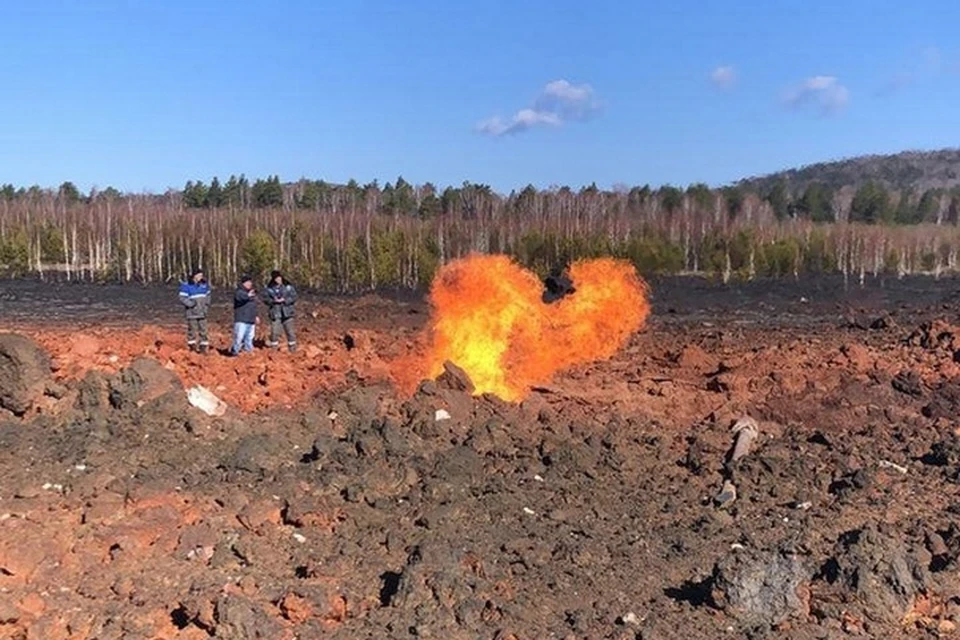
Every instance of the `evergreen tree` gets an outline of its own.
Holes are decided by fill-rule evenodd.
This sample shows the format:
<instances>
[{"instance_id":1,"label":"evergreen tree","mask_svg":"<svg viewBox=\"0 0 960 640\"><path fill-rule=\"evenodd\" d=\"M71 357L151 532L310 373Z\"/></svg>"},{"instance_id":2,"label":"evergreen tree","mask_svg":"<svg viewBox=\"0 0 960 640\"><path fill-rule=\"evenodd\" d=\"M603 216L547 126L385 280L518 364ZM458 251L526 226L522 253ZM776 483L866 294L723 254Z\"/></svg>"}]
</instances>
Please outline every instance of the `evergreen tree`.
<instances>
[{"instance_id":1,"label":"evergreen tree","mask_svg":"<svg viewBox=\"0 0 960 640\"><path fill-rule=\"evenodd\" d=\"M799 216L808 218L815 222L833 222L835 219L835 214L832 207L832 194L829 189L822 184L814 182L809 185L796 205L796 211Z\"/></svg>"},{"instance_id":2,"label":"evergreen tree","mask_svg":"<svg viewBox=\"0 0 960 640\"><path fill-rule=\"evenodd\" d=\"M938 216L942 192L938 189L928 189L923 193L917 206L916 217L918 222L936 222Z\"/></svg>"},{"instance_id":3,"label":"evergreen tree","mask_svg":"<svg viewBox=\"0 0 960 640\"><path fill-rule=\"evenodd\" d=\"M908 225L915 224L920 221L918 218L918 207L913 204L913 193L911 188L905 188L900 195L894 215L894 221L898 224Z\"/></svg>"},{"instance_id":4,"label":"evergreen tree","mask_svg":"<svg viewBox=\"0 0 960 640\"><path fill-rule=\"evenodd\" d=\"M78 189L75 184L69 181L65 181L60 186L58 190L58 197L63 200L67 204L74 204L81 201L82 197Z\"/></svg>"},{"instance_id":5,"label":"evergreen tree","mask_svg":"<svg viewBox=\"0 0 960 640\"><path fill-rule=\"evenodd\" d=\"M714 203L714 195L711 189L704 183L691 184L687 189L687 195L691 200L697 210L704 212L712 210Z\"/></svg>"},{"instance_id":6,"label":"evergreen tree","mask_svg":"<svg viewBox=\"0 0 960 640\"><path fill-rule=\"evenodd\" d=\"M742 190L738 187L725 187L723 191L724 198L729 217L732 219L736 218L742 211L745 201L745 197Z\"/></svg>"},{"instance_id":7,"label":"evergreen tree","mask_svg":"<svg viewBox=\"0 0 960 640\"><path fill-rule=\"evenodd\" d=\"M205 184L201 181L194 182L189 180L184 187L182 196L184 206L191 208L200 208L205 206L206 204L208 190Z\"/></svg>"},{"instance_id":8,"label":"evergreen tree","mask_svg":"<svg viewBox=\"0 0 960 640\"><path fill-rule=\"evenodd\" d=\"M888 223L892 221L894 212L890 204L889 194L880 184L871 181L860 187L855 194L850 208L850 221L855 222L864 222L868 224Z\"/></svg>"},{"instance_id":9,"label":"evergreen tree","mask_svg":"<svg viewBox=\"0 0 960 640\"><path fill-rule=\"evenodd\" d=\"M204 206L211 208L220 208L224 202L224 193L218 178L214 176L207 191Z\"/></svg>"},{"instance_id":10,"label":"evergreen tree","mask_svg":"<svg viewBox=\"0 0 960 640\"><path fill-rule=\"evenodd\" d=\"M662 206L666 209L668 213L672 213L679 209L683 201L683 194L680 189L677 188L670 185L664 185L659 190L659 194Z\"/></svg>"},{"instance_id":11,"label":"evergreen tree","mask_svg":"<svg viewBox=\"0 0 960 640\"><path fill-rule=\"evenodd\" d=\"M254 206L261 208L265 208L283 205L283 188L280 182L279 177L275 175L266 179L258 179L254 184L251 190L251 195Z\"/></svg>"},{"instance_id":12,"label":"evergreen tree","mask_svg":"<svg viewBox=\"0 0 960 640\"><path fill-rule=\"evenodd\" d=\"M766 196L765 199L770 205L777 220L784 220L790 213L790 200L785 183L781 180L776 183L770 190Z\"/></svg>"}]
</instances>

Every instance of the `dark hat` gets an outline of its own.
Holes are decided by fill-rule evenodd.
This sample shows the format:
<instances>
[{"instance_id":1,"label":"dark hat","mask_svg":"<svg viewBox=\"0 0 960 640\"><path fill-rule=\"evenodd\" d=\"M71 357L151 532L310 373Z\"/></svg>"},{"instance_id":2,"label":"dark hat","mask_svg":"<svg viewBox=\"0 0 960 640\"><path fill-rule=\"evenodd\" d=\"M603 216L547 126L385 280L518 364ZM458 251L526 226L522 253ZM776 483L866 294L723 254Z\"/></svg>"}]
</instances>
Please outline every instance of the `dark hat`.
<instances>
[{"instance_id":1,"label":"dark hat","mask_svg":"<svg viewBox=\"0 0 960 640\"><path fill-rule=\"evenodd\" d=\"M247 274L243 274L240 279L240 283L244 283L250 281L252 282L253 278L249 275Z\"/></svg>"},{"instance_id":2,"label":"dark hat","mask_svg":"<svg viewBox=\"0 0 960 640\"><path fill-rule=\"evenodd\" d=\"M198 267L198 268L193 269L191 273L191 277L195 277L197 275L201 275L204 273L203 269L202 269Z\"/></svg>"},{"instance_id":3,"label":"dark hat","mask_svg":"<svg viewBox=\"0 0 960 640\"><path fill-rule=\"evenodd\" d=\"M271 280L275 280L278 277L283 277L281 272L277 270L273 270L271 273Z\"/></svg>"}]
</instances>

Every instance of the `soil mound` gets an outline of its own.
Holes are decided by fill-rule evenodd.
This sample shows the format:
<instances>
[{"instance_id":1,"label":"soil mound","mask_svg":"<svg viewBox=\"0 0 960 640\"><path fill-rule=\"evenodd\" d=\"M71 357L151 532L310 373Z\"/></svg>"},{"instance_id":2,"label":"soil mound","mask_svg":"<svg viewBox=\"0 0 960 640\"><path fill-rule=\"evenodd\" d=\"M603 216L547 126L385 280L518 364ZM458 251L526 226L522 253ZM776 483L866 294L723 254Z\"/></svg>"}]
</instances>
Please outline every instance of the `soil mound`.
<instances>
[{"instance_id":1,"label":"soil mound","mask_svg":"<svg viewBox=\"0 0 960 640\"><path fill-rule=\"evenodd\" d=\"M49 356L30 339L17 334L0 334L0 406L19 416L28 412L43 395L51 375L51 364Z\"/></svg>"}]
</instances>

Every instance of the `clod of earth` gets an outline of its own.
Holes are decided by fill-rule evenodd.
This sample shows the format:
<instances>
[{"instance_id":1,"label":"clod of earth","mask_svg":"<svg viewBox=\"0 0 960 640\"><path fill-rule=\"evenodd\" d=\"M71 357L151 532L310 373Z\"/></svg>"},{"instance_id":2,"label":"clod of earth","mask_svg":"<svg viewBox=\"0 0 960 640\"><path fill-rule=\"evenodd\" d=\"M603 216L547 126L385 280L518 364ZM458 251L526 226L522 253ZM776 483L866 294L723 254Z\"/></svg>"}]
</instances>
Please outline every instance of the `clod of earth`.
<instances>
[{"instance_id":1,"label":"clod of earth","mask_svg":"<svg viewBox=\"0 0 960 640\"><path fill-rule=\"evenodd\" d=\"M0 339L0 406L19 416L26 414L43 394L50 379L51 363L49 356L31 340L21 335L9 334L1 334Z\"/></svg>"},{"instance_id":2,"label":"clod of earth","mask_svg":"<svg viewBox=\"0 0 960 640\"><path fill-rule=\"evenodd\" d=\"M856 598L853 603L861 610L864 617L884 622L896 622L904 617L918 595L927 591L931 585L928 571L916 548L912 549L894 536L888 527L870 524L862 528L844 533L838 543L837 555L832 561L837 581Z\"/></svg>"},{"instance_id":3,"label":"clod of earth","mask_svg":"<svg viewBox=\"0 0 960 640\"><path fill-rule=\"evenodd\" d=\"M802 616L809 612L809 584L813 573L805 564L801 557L793 553L782 551L757 551L742 549L730 553L715 566L712 584L712 597L717 606L739 619L746 625L758 625L775 626L794 616Z\"/></svg>"}]
</instances>

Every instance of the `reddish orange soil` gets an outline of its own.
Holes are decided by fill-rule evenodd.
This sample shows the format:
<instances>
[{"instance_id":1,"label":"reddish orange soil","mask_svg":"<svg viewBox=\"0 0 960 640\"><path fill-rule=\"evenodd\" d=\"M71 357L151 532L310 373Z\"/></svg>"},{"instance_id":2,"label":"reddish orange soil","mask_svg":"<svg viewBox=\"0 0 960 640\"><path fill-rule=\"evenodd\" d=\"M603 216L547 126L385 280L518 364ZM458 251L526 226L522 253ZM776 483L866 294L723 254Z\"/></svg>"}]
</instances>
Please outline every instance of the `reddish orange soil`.
<instances>
[{"instance_id":1,"label":"reddish orange soil","mask_svg":"<svg viewBox=\"0 0 960 640\"><path fill-rule=\"evenodd\" d=\"M692 281L655 282L651 322L610 359L568 370L515 405L462 393L454 377L424 384L411 399L389 385L390 364L410 352L428 317L424 302L377 296L350 299L304 296L299 354L263 350L238 358L188 353L176 313L149 314L156 290L16 286L12 303L0 300L0 330L30 335L53 357L53 379L24 417L0 412L0 639L403 638L720 638L951 637L960 623L960 310L951 283L923 279L845 290L838 281L720 287ZM236 410L214 419L189 406L170 370L183 385L203 384ZM731 463L732 422L745 414L758 420L760 434L747 456ZM220 306L211 325L214 347L227 348L230 311ZM725 481L737 488L732 504L718 500ZM153 370L132 363L145 356L161 364ZM29 391L6 388L0 379L0 398ZM55 308L46 322L35 321L41 308ZM0 372L15 368L0 357Z\"/></svg>"},{"instance_id":2,"label":"reddish orange soil","mask_svg":"<svg viewBox=\"0 0 960 640\"><path fill-rule=\"evenodd\" d=\"M79 380L91 369L115 374L139 357L153 358L178 375L185 386L202 385L232 406L246 412L273 407L291 407L308 399L319 391L341 388L349 372L372 381L389 379L389 366L382 356L392 348L390 339L365 330L353 331L354 349L347 351L342 335L310 326L309 318L299 336L300 347L298 352L276 351L261 347L233 359L215 350L206 354L192 353L186 348L182 331L154 326L146 326L131 330L123 328L89 329L78 332L56 327L18 332L36 340L54 358L55 376L60 380ZM229 333L215 329L210 333L213 345L229 344Z\"/></svg>"}]
</instances>

